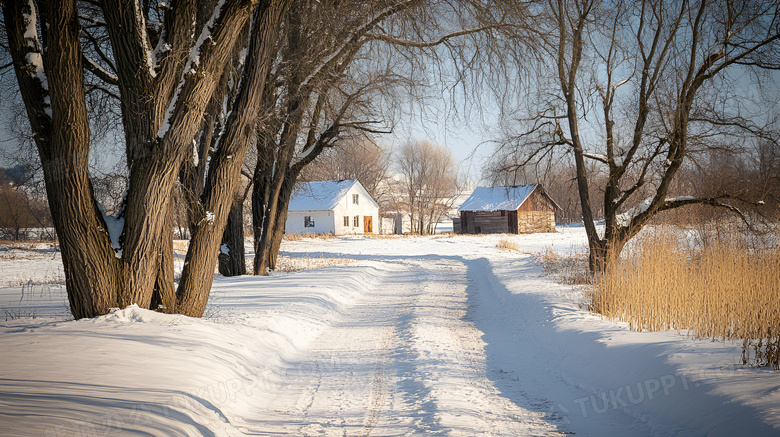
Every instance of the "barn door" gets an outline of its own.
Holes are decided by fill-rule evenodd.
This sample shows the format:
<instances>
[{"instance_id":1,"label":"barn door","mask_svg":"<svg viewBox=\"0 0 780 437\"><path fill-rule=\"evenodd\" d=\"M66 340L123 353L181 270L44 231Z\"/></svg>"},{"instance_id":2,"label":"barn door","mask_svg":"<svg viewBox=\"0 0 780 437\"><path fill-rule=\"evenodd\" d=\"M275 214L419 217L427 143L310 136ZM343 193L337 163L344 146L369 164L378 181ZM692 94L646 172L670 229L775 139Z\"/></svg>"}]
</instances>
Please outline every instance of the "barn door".
<instances>
[{"instance_id":1,"label":"barn door","mask_svg":"<svg viewBox=\"0 0 780 437\"><path fill-rule=\"evenodd\" d=\"M516 211L509 211L507 215L508 221L508 229L509 233L513 234L517 234L518 232L518 212Z\"/></svg>"},{"instance_id":2,"label":"barn door","mask_svg":"<svg viewBox=\"0 0 780 437\"><path fill-rule=\"evenodd\" d=\"M372 222L372 216L364 216L364 233L369 234L369 233L373 233Z\"/></svg>"}]
</instances>

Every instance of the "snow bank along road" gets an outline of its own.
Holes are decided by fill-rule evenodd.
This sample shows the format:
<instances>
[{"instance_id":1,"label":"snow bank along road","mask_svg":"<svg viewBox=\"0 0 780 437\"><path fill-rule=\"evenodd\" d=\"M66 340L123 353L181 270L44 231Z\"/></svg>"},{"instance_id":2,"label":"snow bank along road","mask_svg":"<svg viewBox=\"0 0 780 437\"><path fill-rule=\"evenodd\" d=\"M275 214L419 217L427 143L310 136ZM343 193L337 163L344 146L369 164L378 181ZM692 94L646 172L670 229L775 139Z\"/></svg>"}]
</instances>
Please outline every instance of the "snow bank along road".
<instances>
[{"instance_id":1,"label":"snow bank along road","mask_svg":"<svg viewBox=\"0 0 780 437\"><path fill-rule=\"evenodd\" d=\"M736 366L740 348L732 343L697 342L672 333L633 333L624 324L607 321L579 310L580 292L542 277L531 255L495 250L498 236L383 240L356 238L289 242L282 247L287 256L319 254L357 259L350 264L265 278L216 278L210 317L204 320L164 315L131 307L94 320L12 319L0 325L0 435L574 435L612 436L672 435L778 435L780 431L780 377L774 372ZM570 250L584 238L578 229L566 229L558 234L513 237L524 250ZM0 307L19 301L18 289L0 288ZM25 305L35 307L35 299L25 298Z\"/></svg>"}]
</instances>

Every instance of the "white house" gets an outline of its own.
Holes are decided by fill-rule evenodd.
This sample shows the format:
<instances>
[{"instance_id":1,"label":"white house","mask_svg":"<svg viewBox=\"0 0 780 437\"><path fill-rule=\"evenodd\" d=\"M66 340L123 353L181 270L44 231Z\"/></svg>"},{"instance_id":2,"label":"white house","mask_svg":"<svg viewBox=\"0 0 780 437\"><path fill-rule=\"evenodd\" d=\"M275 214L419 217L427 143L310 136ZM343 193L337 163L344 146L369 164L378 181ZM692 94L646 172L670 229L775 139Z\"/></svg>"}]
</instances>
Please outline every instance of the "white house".
<instances>
[{"instance_id":1,"label":"white house","mask_svg":"<svg viewBox=\"0 0 780 437\"><path fill-rule=\"evenodd\" d=\"M379 216L378 205L356 178L348 180L299 183L290 200L285 228L285 232L289 234L324 234L331 233L335 235L366 234L379 233Z\"/></svg>"}]
</instances>

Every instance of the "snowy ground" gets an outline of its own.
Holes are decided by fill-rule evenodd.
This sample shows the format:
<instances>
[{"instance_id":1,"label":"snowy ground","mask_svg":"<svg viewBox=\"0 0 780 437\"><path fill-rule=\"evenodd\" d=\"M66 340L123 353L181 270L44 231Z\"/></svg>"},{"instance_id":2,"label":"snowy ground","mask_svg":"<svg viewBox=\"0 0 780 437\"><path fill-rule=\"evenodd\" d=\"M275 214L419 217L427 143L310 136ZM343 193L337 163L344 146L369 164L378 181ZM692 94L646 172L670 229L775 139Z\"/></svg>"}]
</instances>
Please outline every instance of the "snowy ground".
<instances>
[{"instance_id":1,"label":"snowy ground","mask_svg":"<svg viewBox=\"0 0 780 437\"><path fill-rule=\"evenodd\" d=\"M522 236L310 239L283 243L283 255L292 258L351 259L350 263L265 277L216 278L206 319L164 315L131 307L94 320L68 321L58 254L46 247L0 254L0 348L0 435L478 435L679 436L778 435L780 431L780 372L738 366L739 344L692 340L672 332L636 334L623 325L578 310L582 292L544 278L531 253L549 249L571 252L585 243L582 228L562 228L559 233ZM495 247L500 238L515 241L522 252L500 250Z\"/></svg>"}]
</instances>

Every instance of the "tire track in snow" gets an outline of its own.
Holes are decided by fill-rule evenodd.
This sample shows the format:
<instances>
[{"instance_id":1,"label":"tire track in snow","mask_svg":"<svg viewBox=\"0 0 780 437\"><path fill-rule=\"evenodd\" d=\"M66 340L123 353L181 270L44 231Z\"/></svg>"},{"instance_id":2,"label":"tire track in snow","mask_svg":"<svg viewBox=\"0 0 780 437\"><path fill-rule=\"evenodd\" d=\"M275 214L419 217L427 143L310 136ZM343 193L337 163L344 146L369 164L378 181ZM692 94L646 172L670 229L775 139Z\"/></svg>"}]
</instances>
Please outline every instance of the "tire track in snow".
<instances>
[{"instance_id":1,"label":"tire track in snow","mask_svg":"<svg viewBox=\"0 0 780 437\"><path fill-rule=\"evenodd\" d=\"M278 414L260 425L261 434L328 435L475 435L560 435L555 426L542 420L544 414L520 408L502 395L486 374L485 343L481 340L482 333L467 318L467 269L463 262L450 259L411 259L385 262L383 281L365 290L364 296L310 344L314 346L289 358L290 369L312 366L317 370L292 379L278 398ZM336 363L330 366L319 366L322 362Z\"/></svg>"},{"instance_id":2,"label":"tire track in snow","mask_svg":"<svg viewBox=\"0 0 780 437\"><path fill-rule=\"evenodd\" d=\"M366 413L363 432L359 435L367 437L376 426L379 412L387 396L385 367L388 353L394 334L394 329L391 327L387 327L382 330L382 334L379 343L379 349L378 358L371 385L371 394L368 409Z\"/></svg>"},{"instance_id":3,"label":"tire track in snow","mask_svg":"<svg viewBox=\"0 0 780 437\"><path fill-rule=\"evenodd\" d=\"M426 280L415 304L410 324L410 345L417 353L416 365L423 384L429 388L429 406L439 428L463 435L559 435L555 427L542 419L545 414L521 408L502 396L487 377L482 334L471 322L465 319L467 312L467 270L463 262L451 260L420 261L419 266L425 270Z\"/></svg>"}]
</instances>

